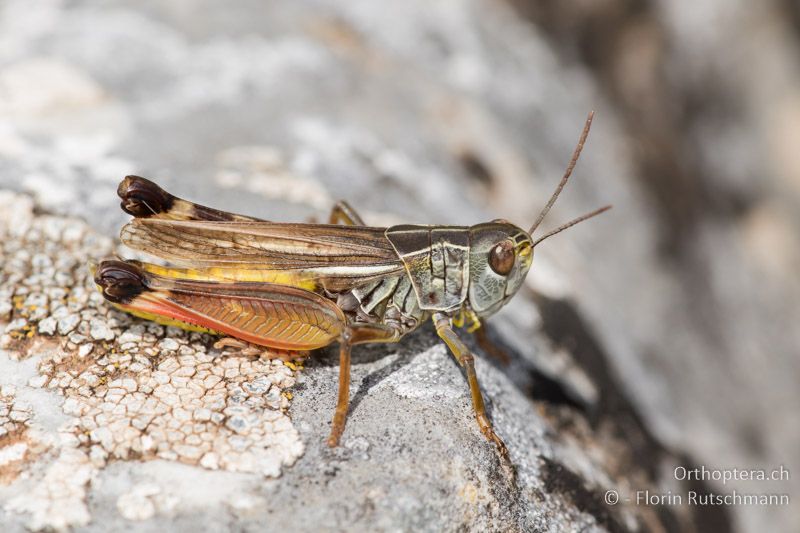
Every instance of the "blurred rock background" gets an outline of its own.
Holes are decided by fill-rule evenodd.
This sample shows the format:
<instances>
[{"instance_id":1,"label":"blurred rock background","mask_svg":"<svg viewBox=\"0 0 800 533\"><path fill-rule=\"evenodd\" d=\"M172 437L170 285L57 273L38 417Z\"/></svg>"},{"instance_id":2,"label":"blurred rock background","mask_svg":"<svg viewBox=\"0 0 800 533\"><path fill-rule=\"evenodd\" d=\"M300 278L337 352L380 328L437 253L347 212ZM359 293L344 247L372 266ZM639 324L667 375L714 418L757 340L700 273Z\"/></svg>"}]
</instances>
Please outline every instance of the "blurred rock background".
<instances>
[{"instance_id":1,"label":"blurred rock background","mask_svg":"<svg viewBox=\"0 0 800 533\"><path fill-rule=\"evenodd\" d=\"M602 204L614 203L613 212L538 247L528 290L492 321L494 337L534 366L539 381L516 377L518 387L550 380L587 414L642 426L659 447L705 468L785 468L800 473L800 332L800 10L792 0L675 2L670 0L349 1L259 2L3 0L0 4L0 188L32 194L43 210L83 217L104 235L113 236L124 219L113 193L121 176L132 173L154 178L170 190L203 203L278 220L322 219L335 198L347 198L374 226L402 222L468 224L499 217L529 225L562 173L588 110L596 109L595 125L573 180L546 222L552 225ZM686 510L699 530L794 531L800 523L800 511L795 503L779 507L742 506ZM711 490L800 494L797 477L778 483L710 484ZM540 388L529 395L543 405L555 400ZM681 529L663 518L654 529ZM641 468L657 468L644 453ZM529 340L544 337L551 350Z\"/></svg>"}]
</instances>

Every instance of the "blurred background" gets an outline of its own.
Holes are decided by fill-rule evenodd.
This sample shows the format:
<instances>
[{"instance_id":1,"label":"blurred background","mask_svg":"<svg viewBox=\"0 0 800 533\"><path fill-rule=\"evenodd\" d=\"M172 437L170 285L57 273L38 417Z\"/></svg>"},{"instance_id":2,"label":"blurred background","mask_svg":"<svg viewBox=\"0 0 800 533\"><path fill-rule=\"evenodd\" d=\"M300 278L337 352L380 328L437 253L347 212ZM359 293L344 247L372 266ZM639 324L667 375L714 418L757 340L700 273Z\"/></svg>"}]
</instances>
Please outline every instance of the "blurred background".
<instances>
[{"instance_id":1,"label":"blurred background","mask_svg":"<svg viewBox=\"0 0 800 533\"><path fill-rule=\"evenodd\" d=\"M539 315L515 303L492 321L500 331L546 328L558 342L558 301L579 310L603 352L571 351L591 382L595 369L604 367L615 379L598 382L598 398L624 394L661 444L708 468L776 468L781 465L800 476L800 120L800 4L791 0L601 0L454 0L385 2L306 0L299 2L0 0L0 187L33 194L45 210L81 216L111 236L124 219L113 191L126 173L151 177L176 194L218 207L277 220L322 220L335 199L346 198L371 224L414 223L470 224L501 217L528 227L563 172L589 109L597 111L591 136L571 183L546 221L547 228L605 203L615 204L611 212L538 247L525 299L539 299ZM800 511L796 502L782 507L734 506L727 509L735 531L797 531ZM744 492L800 494L800 477L785 481L734 485Z\"/></svg>"}]
</instances>

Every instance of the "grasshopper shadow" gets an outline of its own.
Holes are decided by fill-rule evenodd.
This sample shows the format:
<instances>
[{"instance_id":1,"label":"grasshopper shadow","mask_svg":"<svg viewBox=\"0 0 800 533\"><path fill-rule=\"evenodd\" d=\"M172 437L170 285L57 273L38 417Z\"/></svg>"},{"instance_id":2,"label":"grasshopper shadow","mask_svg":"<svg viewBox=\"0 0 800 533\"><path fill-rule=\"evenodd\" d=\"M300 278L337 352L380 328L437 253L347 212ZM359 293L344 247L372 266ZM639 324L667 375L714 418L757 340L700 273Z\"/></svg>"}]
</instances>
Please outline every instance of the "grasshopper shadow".
<instances>
[{"instance_id":1,"label":"grasshopper shadow","mask_svg":"<svg viewBox=\"0 0 800 533\"><path fill-rule=\"evenodd\" d=\"M500 339L488 325L489 336L493 345L507 356L508 360L504 362L488 354L476 344L473 336L463 331L458 332L460 336L476 356L488 362L497 370L503 373L512 384L529 399L556 405L567 405L586 414L592 409L575 395L561 382L544 374L531 362ZM369 373L362 379L350 401L349 413L353 413L368 394L386 379L408 365L419 355L436 345L442 343L430 324L425 324L411 335L394 344L369 344L354 347L352 354L352 364L357 365L374 363L391 355L397 356L393 361ZM338 348L334 345L314 352L306 365L308 367L339 367ZM452 365L464 378L464 390L469 391L465 372L453 358ZM493 402L491 397L484 393L487 411L490 416L493 409Z\"/></svg>"}]
</instances>

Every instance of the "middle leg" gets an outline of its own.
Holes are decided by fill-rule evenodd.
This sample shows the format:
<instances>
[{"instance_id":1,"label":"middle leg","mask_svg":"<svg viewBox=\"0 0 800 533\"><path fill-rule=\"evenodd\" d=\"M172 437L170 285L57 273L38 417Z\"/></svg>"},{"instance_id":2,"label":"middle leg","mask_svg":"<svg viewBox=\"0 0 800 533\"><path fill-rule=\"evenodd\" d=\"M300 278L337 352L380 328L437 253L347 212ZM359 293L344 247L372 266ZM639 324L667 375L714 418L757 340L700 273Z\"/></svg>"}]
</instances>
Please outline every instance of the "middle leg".
<instances>
[{"instance_id":1,"label":"middle leg","mask_svg":"<svg viewBox=\"0 0 800 533\"><path fill-rule=\"evenodd\" d=\"M329 447L334 447L338 446L341 436L344 430L349 403L351 352L351 334L348 332L340 342L340 360L337 403L332 422L331 431L327 443Z\"/></svg>"},{"instance_id":2,"label":"middle leg","mask_svg":"<svg viewBox=\"0 0 800 533\"><path fill-rule=\"evenodd\" d=\"M344 332L340 340L340 363L337 406L335 410L330 434L327 443L329 447L337 447L344 430L349 406L351 353L352 346L358 344L384 342L396 342L400 337L399 332L393 328L377 324L360 324L353 325Z\"/></svg>"},{"instance_id":3,"label":"middle leg","mask_svg":"<svg viewBox=\"0 0 800 533\"><path fill-rule=\"evenodd\" d=\"M336 203L332 209L329 219L329 224L338 224L358 226L366 226L360 215L344 200L341 200Z\"/></svg>"}]
</instances>

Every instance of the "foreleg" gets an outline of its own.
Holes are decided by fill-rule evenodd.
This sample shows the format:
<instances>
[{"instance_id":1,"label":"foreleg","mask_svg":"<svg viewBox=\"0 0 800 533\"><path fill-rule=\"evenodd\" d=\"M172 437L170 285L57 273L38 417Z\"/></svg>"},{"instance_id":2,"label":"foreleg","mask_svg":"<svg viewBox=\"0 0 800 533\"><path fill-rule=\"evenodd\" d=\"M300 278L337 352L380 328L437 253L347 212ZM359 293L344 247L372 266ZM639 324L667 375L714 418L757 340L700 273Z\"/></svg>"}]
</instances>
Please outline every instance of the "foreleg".
<instances>
[{"instance_id":1,"label":"foreleg","mask_svg":"<svg viewBox=\"0 0 800 533\"><path fill-rule=\"evenodd\" d=\"M494 431L491 422L487 416L483 399L474 366L474 357L466 345L462 342L453 329L449 317L440 313L435 313L433 319L437 333L448 346L459 364L465 369L467 379L470 389L475 416L481 431L486 438L494 443L503 457L508 460L508 452L504 443Z\"/></svg>"}]
</instances>

